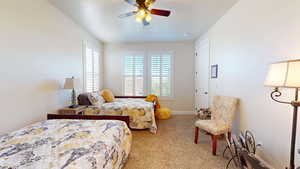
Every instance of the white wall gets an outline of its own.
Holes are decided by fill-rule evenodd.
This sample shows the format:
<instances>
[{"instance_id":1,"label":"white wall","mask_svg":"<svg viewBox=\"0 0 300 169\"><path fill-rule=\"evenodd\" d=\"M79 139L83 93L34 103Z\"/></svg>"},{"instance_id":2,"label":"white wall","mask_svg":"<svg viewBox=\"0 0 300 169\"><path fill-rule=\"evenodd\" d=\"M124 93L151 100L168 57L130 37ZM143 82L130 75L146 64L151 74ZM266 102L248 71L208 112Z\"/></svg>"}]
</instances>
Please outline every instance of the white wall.
<instances>
[{"instance_id":1,"label":"white wall","mask_svg":"<svg viewBox=\"0 0 300 169\"><path fill-rule=\"evenodd\" d=\"M211 41L211 50L212 54L211 58L212 64L219 64L219 78L211 81L210 89L214 94L218 94L239 97L241 100L237 121L241 130L249 129L255 133L258 142L262 142L263 156L277 168L283 168L289 165L289 156L291 132L292 116L292 107L274 102L269 96L272 89L264 86L264 82L268 68L269 63L281 60L294 59L300 58L300 0L241 0L222 18L209 31L206 35ZM292 90L283 90L285 96L282 99L292 100ZM298 139L300 134L300 125L298 122ZM298 149L300 145L300 140L298 140ZM298 163L299 165L299 156L297 156Z\"/></svg>"},{"instance_id":2,"label":"white wall","mask_svg":"<svg viewBox=\"0 0 300 169\"><path fill-rule=\"evenodd\" d=\"M174 56L174 91L175 96L174 100L162 100L162 106L168 107L175 111L193 111L194 99L194 61L194 45L192 41L182 41L184 42L162 43L137 43L115 44L105 44L104 65L104 88L108 88L112 90L116 95L122 95L122 90L123 66L122 59L125 53L129 51L144 51L148 52L155 51L173 51L175 55Z\"/></svg>"},{"instance_id":3,"label":"white wall","mask_svg":"<svg viewBox=\"0 0 300 169\"><path fill-rule=\"evenodd\" d=\"M65 91L60 88L64 82L64 78L74 76L82 79L82 40L88 40L97 46L101 46L99 42L93 38L86 32L55 8L46 0L28 0L24 1L16 0L2 0L0 7L0 60L0 105L1 109L0 128L0 133L8 132L17 129L26 125L46 118L46 113L54 111L63 106L69 104L70 91Z\"/></svg>"}]
</instances>

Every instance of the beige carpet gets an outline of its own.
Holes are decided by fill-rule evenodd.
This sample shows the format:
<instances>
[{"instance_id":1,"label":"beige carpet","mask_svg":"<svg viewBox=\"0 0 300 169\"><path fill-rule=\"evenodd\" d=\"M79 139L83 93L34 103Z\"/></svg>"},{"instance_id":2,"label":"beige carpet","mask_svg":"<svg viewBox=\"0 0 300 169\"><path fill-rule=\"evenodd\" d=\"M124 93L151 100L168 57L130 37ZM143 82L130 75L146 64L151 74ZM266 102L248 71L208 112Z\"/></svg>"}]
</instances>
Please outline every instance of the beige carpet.
<instances>
[{"instance_id":1,"label":"beige carpet","mask_svg":"<svg viewBox=\"0 0 300 169\"><path fill-rule=\"evenodd\" d=\"M224 169L227 163L228 159L225 159L221 156L225 146L225 141L220 141L218 145L218 155L212 157L210 145L209 136L200 133L199 142L197 145L193 143L194 133L194 116L180 115L176 115L172 119L158 122L158 132L156 135L152 134L147 131L133 131L133 141L132 150L129 159L124 168L127 169Z\"/></svg>"}]
</instances>

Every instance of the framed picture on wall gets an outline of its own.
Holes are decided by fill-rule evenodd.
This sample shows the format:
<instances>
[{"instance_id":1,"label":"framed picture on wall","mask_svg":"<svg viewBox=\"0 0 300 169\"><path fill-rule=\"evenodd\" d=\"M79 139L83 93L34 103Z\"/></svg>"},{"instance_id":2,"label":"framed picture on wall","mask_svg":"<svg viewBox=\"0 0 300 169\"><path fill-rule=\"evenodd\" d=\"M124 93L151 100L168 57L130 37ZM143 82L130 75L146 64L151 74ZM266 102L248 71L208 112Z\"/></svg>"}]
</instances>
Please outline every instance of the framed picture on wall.
<instances>
[{"instance_id":1,"label":"framed picture on wall","mask_svg":"<svg viewBox=\"0 0 300 169\"><path fill-rule=\"evenodd\" d=\"M218 78L218 65L216 64L217 65L212 65L211 68L211 78Z\"/></svg>"}]
</instances>

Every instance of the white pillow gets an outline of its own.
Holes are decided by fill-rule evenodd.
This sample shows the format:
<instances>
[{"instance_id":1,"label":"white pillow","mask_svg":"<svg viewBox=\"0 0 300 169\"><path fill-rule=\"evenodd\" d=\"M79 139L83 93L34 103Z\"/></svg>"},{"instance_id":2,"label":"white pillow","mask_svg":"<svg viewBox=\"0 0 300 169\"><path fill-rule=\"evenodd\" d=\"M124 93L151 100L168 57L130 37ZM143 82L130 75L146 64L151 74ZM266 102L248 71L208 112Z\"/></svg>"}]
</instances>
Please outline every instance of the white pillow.
<instances>
[{"instance_id":1,"label":"white pillow","mask_svg":"<svg viewBox=\"0 0 300 169\"><path fill-rule=\"evenodd\" d=\"M103 97L101 96L99 92L94 92L89 94L89 99L92 105L94 106L101 107L104 102L105 104L105 101Z\"/></svg>"}]
</instances>

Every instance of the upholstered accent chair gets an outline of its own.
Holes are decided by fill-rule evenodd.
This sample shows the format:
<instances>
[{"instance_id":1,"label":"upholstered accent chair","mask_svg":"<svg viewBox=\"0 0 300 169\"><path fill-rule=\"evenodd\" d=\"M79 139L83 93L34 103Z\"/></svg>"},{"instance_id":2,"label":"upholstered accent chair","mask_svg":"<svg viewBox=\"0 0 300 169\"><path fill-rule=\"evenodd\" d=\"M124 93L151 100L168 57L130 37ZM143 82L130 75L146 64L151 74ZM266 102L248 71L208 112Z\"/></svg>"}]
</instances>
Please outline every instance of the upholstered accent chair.
<instances>
[{"instance_id":1,"label":"upholstered accent chair","mask_svg":"<svg viewBox=\"0 0 300 169\"><path fill-rule=\"evenodd\" d=\"M199 129L204 131L210 135L211 135L212 143L212 154L216 156L217 145L217 141L218 137L222 135L226 135L229 137L231 137L232 124L234 119L235 114L238 102L238 99L236 98L224 96L214 96L213 100L213 104L211 109L211 120L197 120L195 123L195 139L194 141L196 145L198 142Z\"/></svg>"}]
</instances>

